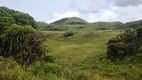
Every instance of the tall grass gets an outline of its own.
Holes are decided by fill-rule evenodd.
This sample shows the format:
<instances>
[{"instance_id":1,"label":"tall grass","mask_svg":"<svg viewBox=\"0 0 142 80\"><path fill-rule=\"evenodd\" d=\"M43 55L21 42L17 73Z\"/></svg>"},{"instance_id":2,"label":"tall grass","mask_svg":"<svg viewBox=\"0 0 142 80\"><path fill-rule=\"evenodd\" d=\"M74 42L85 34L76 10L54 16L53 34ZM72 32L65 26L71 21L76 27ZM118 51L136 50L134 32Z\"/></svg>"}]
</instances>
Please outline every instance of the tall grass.
<instances>
[{"instance_id":1,"label":"tall grass","mask_svg":"<svg viewBox=\"0 0 142 80\"><path fill-rule=\"evenodd\" d=\"M47 54L54 56L57 58L56 63L62 66L62 77L69 80L129 80L139 80L142 78L141 75L142 75L140 71L142 68L141 69L142 65L136 64L115 64L106 59L103 58L105 55L107 48L107 41L115 36L120 34L124 32L120 31L117 30L115 31L108 30L104 30L100 31L83 31L78 33L77 36L76 36L69 38L61 39L60 35L63 35L63 33L59 34L60 33L55 34L54 32L54 35L58 36L58 40L57 38L55 39L54 37L56 36L51 36L51 38L48 38L45 44L49 50L49 51Z\"/></svg>"}]
</instances>

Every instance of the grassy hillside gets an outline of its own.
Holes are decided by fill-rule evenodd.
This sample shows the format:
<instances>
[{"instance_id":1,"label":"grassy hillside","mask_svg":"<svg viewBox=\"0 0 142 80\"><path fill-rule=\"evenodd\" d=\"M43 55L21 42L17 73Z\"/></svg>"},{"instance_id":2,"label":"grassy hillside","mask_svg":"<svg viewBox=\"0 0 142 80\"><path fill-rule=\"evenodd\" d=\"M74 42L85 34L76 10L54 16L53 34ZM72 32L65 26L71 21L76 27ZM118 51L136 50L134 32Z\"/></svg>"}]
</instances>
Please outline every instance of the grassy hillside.
<instances>
[{"instance_id":1,"label":"grassy hillside","mask_svg":"<svg viewBox=\"0 0 142 80\"><path fill-rule=\"evenodd\" d=\"M124 24L120 22L97 22L92 24L97 30L99 30L112 29L121 29L123 27L120 27Z\"/></svg>"},{"instance_id":2,"label":"grassy hillside","mask_svg":"<svg viewBox=\"0 0 142 80\"><path fill-rule=\"evenodd\" d=\"M36 22L38 26L38 28L42 30L46 28L49 24L45 22L38 21Z\"/></svg>"},{"instance_id":3,"label":"grassy hillside","mask_svg":"<svg viewBox=\"0 0 142 80\"><path fill-rule=\"evenodd\" d=\"M128 22L123 25L124 28L137 28L141 26L142 26L142 20L137 21L129 22Z\"/></svg>"},{"instance_id":4,"label":"grassy hillside","mask_svg":"<svg viewBox=\"0 0 142 80\"><path fill-rule=\"evenodd\" d=\"M72 18L64 18L60 20L56 21L50 24L62 25L60 24L68 25L66 24L71 25L83 25L88 23L88 22L80 18L74 17L70 17Z\"/></svg>"},{"instance_id":5,"label":"grassy hillside","mask_svg":"<svg viewBox=\"0 0 142 80\"><path fill-rule=\"evenodd\" d=\"M82 19L75 17L71 17L73 18L64 18L60 20L54 22L50 24L49 25L60 30L78 30L76 31L81 30L87 30L85 29L90 30L106 30L115 29L113 30L117 29L121 29L132 28L137 28L141 26L142 24L142 20L131 22L124 23L120 22L101 22L89 23L86 21Z\"/></svg>"},{"instance_id":6,"label":"grassy hillside","mask_svg":"<svg viewBox=\"0 0 142 80\"><path fill-rule=\"evenodd\" d=\"M119 22L100 22L90 23L80 18L74 17L70 17L72 18L64 18L60 20L54 22L48 25L51 27L55 29L56 30L69 31L67 30L73 31L87 30L85 29L89 30L103 30L118 29L122 29L123 27L122 28L123 23ZM45 29L45 30L49 30L50 31L49 29Z\"/></svg>"}]
</instances>

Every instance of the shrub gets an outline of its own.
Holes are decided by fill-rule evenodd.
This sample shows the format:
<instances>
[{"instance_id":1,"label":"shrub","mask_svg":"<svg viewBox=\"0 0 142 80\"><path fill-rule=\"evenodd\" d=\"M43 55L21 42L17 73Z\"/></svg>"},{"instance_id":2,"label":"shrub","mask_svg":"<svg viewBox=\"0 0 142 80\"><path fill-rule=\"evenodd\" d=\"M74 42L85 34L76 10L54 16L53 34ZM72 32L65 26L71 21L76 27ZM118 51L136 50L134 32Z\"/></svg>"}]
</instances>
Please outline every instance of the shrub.
<instances>
[{"instance_id":1,"label":"shrub","mask_svg":"<svg viewBox=\"0 0 142 80\"><path fill-rule=\"evenodd\" d=\"M123 43L119 42L121 43L112 43L108 45L108 53L107 54L110 59L122 58L127 54L123 51L125 51L126 45L127 44Z\"/></svg>"},{"instance_id":2,"label":"shrub","mask_svg":"<svg viewBox=\"0 0 142 80\"><path fill-rule=\"evenodd\" d=\"M0 56L0 80L41 80L37 77L33 76L27 72L24 71L22 67L13 60L10 58L8 58L6 59Z\"/></svg>"},{"instance_id":3,"label":"shrub","mask_svg":"<svg viewBox=\"0 0 142 80\"><path fill-rule=\"evenodd\" d=\"M0 27L3 26L8 26L14 24L23 25L21 26L29 25L33 27L33 28L37 28L37 26L36 22L33 17L28 14L17 11L10 9L9 9L5 7L0 7Z\"/></svg>"},{"instance_id":4,"label":"shrub","mask_svg":"<svg viewBox=\"0 0 142 80\"><path fill-rule=\"evenodd\" d=\"M65 37L69 37L74 35L74 33L72 32L67 32L62 36Z\"/></svg>"},{"instance_id":5,"label":"shrub","mask_svg":"<svg viewBox=\"0 0 142 80\"><path fill-rule=\"evenodd\" d=\"M27 65L31 63L35 60L41 58L44 53L44 47L42 45L42 37L40 33L33 28L29 26L21 26L17 25L13 25L8 27L7 28L4 34L0 34L4 36L0 37L0 56L2 56L6 58L12 57L15 60L20 64L23 65Z\"/></svg>"},{"instance_id":6,"label":"shrub","mask_svg":"<svg viewBox=\"0 0 142 80\"><path fill-rule=\"evenodd\" d=\"M142 45L140 48L139 46L138 53L142 53Z\"/></svg>"},{"instance_id":7,"label":"shrub","mask_svg":"<svg viewBox=\"0 0 142 80\"><path fill-rule=\"evenodd\" d=\"M107 53L108 58L112 60L114 62L119 59L119 60L123 60L124 58L129 56L134 55L137 53L140 46L139 39L138 40L136 33L135 35L135 31L127 30L126 29L125 33L114 38L109 40L108 42Z\"/></svg>"},{"instance_id":8,"label":"shrub","mask_svg":"<svg viewBox=\"0 0 142 80\"><path fill-rule=\"evenodd\" d=\"M51 74L56 75L60 75L61 71L61 66L55 63L50 63L40 62L36 62L33 66L32 64L31 71L34 75L46 75Z\"/></svg>"},{"instance_id":9,"label":"shrub","mask_svg":"<svg viewBox=\"0 0 142 80\"><path fill-rule=\"evenodd\" d=\"M142 27L139 27L137 30L137 35L138 37L142 37Z\"/></svg>"},{"instance_id":10,"label":"shrub","mask_svg":"<svg viewBox=\"0 0 142 80\"><path fill-rule=\"evenodd\" d=\"M45 55L47 56L44 57L44 61L47 62L54 63L56 59L54 56Z\"/></svg>"},{"instance_id":11,"label":"shrub","mask_svg":"<svg viewBox=\"0 0 142 80\"><path fill-rule=\"evenodd\" d=\"M61 66L57 64L53 63L47 63L43 65L43 69L46 74L49 73L50 73L54 74L59 75L61 71Z\"/></svg>"},{"instance_id":12,"label":"shrub","mask_svg":"<svg viewBox=\"0 0 142 80\"><path fill-rule=\"evenodd\" d=\"M7 26L8 26L14 23L15 21L13 17L8 13L4 10L0 8L0 27ZM1 32L1 28L0 30Z\"/></svg>"},{"instance_id":13,"label":"shrub","mask_svg":"<svg viewBox=\"0 0 142 80\"><path fill-rule=\"evenodd\" d=\"M10 69L4 72L3 72L2 76L2 80L41 80L37 77L33 76L28 73L27 73L23 70L21 69L23 68L17 67L13 68L15 69Z\"/></svg>"}]
</instances>

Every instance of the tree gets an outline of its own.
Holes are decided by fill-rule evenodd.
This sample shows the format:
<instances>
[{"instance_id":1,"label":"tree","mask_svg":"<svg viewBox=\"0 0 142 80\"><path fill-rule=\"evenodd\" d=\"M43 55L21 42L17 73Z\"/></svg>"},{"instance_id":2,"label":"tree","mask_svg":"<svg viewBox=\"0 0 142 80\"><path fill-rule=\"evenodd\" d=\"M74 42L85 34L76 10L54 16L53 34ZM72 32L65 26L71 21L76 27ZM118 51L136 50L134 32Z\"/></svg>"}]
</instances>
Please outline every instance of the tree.
<instances>
[{"instance_id":1,"label":"tree","mask_svg":"<svg viewBox=\"0 0 142 80\"><path fill-rule=\"evenodd\" d=\"M2 9L0 9L0 32L4 31L3 30L3 27L6 26L8 26L14 23L15 22L14 18L5 11Z\"/></svg>"},{"instance_id":2,"label":"tree","mask_svg":"<svg viewBox=\"0 0 142 80\"><path fill-rule=\"evenodd\" d=\"M12 15L15 20L16 20L16 24L20 25L24 25L22 26L26 25L30 25L34 28L37 28L37 25L34 19L32 18L34 17L32 17L28 14L17 12L19 13L16 13Z\"/></svg>"},{"instance_id":3,"label":"tree","mask_svg":"<svg viewBox=\"0 0 142 80\"><path fill-rule=\"evenodd\" d=\"M42 45L42 37L40 33L30 26L24 26L14 25L10 25L12 26L8 26L7 30L5 32L3 37L0 37L0 56L2 56L6 58L12 57L12 58L20 64L24 66L25 65L27 65L31 63L35 60L41 58L44 53L44 47Z\"/></svg>"},{"instance_id":4,"label":"tree","mask_svg":"<svg viewBox=\"0 0 142 80\"><path fill-rule=\"evenodd\" d=\"M123 60L124 58L132 55L136 55L138 50L140 46L139 39L138 40L137 35L135 31L128 30L127 29L125 33L114 38L109 40L108 43L108 45L107 50L108 48L107 53L107 57L113 61L114 62L119 59L119 60Z\"/></svg>"},{"instance_id":5,"label":"tree","mask_svg":"<svg viewBox=\"0 0 142 80\"><path fill-rule=\"evenodd\" d=\"M33 28L37 28L37 26L36 22L33 17L28 14L17 11L10 9L9 9L5 7L0 7L0 30L1 28L1 27L6 26L8 26L14 24L23 25L21 26L29 25L33 27Z\"/></svg>"},{"instance_id":6,"label":"tree","mask_svg":"<svg viewBox=\"0 0 142 80\"><path fill-rule=\"evenodd\" d=\"M139 38L142 37L142 27L139 27L137 30L137 35Z\"/></svg>"},{"instance_id":7,"label":"tree","mask_svg":"<svg viewBox=\"0 0 142 80\"><path fill-rule=\"evenodd\" d=\"M12 10L5 7L0 7L0 56L4 56L2 57L7 58L11 57L20 64L23 65L27 65L31 63L35 60L39 58L41 58L44 53L44 49L42 45L42 34L36 30L35 31L36 25L36 23L33 17L32 17L28 14L17 11Z\"/></svg>"}]
</instances>

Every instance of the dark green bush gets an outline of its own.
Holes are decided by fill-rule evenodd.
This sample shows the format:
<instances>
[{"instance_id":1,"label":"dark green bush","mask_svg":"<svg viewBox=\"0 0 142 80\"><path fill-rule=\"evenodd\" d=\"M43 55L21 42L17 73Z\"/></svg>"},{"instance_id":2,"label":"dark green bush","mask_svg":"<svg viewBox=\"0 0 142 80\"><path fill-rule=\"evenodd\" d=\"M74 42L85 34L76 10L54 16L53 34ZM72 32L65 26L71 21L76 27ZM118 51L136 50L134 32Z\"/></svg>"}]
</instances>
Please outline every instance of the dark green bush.
<instances>
[{"instance_id":1,"label":"dark green bush","mask_svg":"<svg viewBox=\"0 0 142 80\"><path fill-rule=\"evenodd\" d=\"M33 17L32 18L29 14L21 13L23 12L18 12L16 13L15 13L12 15L16 22L16 24L24 26L26 25L30 25L34 28L37 28L37 26L36 22Z\"/></svg>"},{"instance_id":2,"label":"dark green bush","mask_svg":"<svg viewBox=\"0 0 142 80\"><path fill-rule=\"evenodd\" d=\"M120 43L122 42L118 43L112 43L108 45L108 49L107 54L109 59L110 58L112 60L117 58L121 59L119 58L124 58L124 55L125 57L127 53L125 53L126 44L124 43Z\"/></svg>"},{"instance_id":3,"label":"dark green bush","mask_svg":"<svg viewBox=\"0 0 142 80\"><path fill-rule=\"evenodd\" d=\"M108 42L108 46L107 49L108 47L107 54L108 58L115 62L115 61L119 59L119 60L123 60L124 58L132 55L136 55L140 46L139 39L138 39L136 34L135 31L127 30L126 29L125 33L114 38L109 40Z\"/></svg>"},{"instance_id":4,"label":"dark green bush","mask_svg":"<svg viewBox=\"0 0 142 80\"><path fill-rule=\"evenodd\" d=\"M74 35L74 33L72 32L67 32L62 36L65 37L69 37Z\"/></svg>"},{"instance_id":5,"label":"dark green bush","mask_svg":"<svg viewBox=\"0 0 142 80\"><path fill-rule=\"evenodd\" d=\"M142 37L142 27L139 27L137 30L137 35L138 37Z\"/></svg>"},{"instance_id":6,"label":"dark green bush","mask_svg":"<svg viewBox=\"0 0 142 80\"><path fill-rule=\"evenodd\" d=\"M142 53L142 45L140 48L139 46L138 53Z\"/></svg>"},{"instance_id":7,"label":"dark green bush","mask_svg":"<svg viewBox=\"0 0 142 80\"><path fill-rule=\"evenodd\" d=\"M56 59L56 57L47 55L44 57L44 61L47 62L54 63Z\"/></svg>"},{"instance_id":8,"label":"dark green bush","mask_svg":"<svg viewBox=\"0 0 142 80\"><path fill-rule=\"evenodd\" d=\"M12 24L15 22L15 19L8 13L6 11L0 8L0 27L3 27L3 26L8 26ZM0 28L1 29L1 28ZM1 31L1 30L0 31Z\"/></svg>"},{"instance_id":9,"label":"dark green bush","mask_svg":"<svg viewBox=\"0 0 142 80\"><path fill-rule=\"evenodd\" d=\"M2 57L7 58L11 57L15 59L13 60L16 60L19 64L23 65L27 65L31 63L35 60L41 58L44 53L44 47L42 45L42 37L40 33L33 28L29 26L25 26L11 25L13 26L8 26L8 27L5 32L4 34L0 34L4 36L0 37L0 56L4 56Z\"/></svg>"},{"instance_id":10,"label":"dark green bush","mask_svg":"<svg viewBox=\"0 0 142 80\"><path fill-rule=\"evenodd\" d=\"M2 73L0 73L0 80L2 80Z\"/></svg>"},{"instance_id":11,"label":"dark green bush","mask_svg":"<svg viewBox=\"0 0 142 80\"><path fill-rule=\"evenodd\" d=\"M0 7L0 33L2 29L1 28L1 27L6 26L8 26L14 24L23 25L21 26L29 25L33 27L33 28L37 28L37 26L36 22L33 17L28 14L17 11L10 9L9 9L5 7Z\"/></svg>"}]
</instances>

